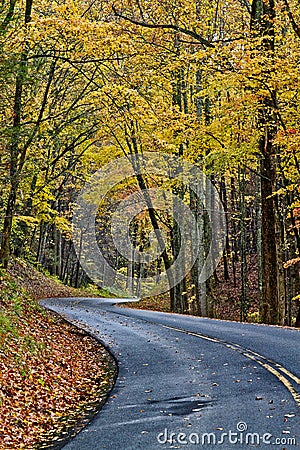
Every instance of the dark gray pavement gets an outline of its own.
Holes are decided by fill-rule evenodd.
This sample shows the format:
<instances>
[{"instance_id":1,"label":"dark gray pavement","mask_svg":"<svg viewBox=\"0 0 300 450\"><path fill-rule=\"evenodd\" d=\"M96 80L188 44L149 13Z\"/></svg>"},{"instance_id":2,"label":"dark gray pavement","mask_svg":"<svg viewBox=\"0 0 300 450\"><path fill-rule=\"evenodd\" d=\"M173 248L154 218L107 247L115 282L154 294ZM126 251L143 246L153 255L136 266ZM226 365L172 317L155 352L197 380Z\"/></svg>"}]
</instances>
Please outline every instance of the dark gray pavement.
<instances>
[{"instance_id":1,"label":"dark gray pavement","mask_svg":"<svg viewBox=\"0 0 300 450\"><path fill-rule=\"evenodd\" d=\"M114 355L119 365L119 376L109 399L101 411L90 424L65 446L64 450L98 450L102 449L123 450L135 450L216 448L225 449L287 449L300 448L299 396L300 368L300 331L296 330L270 326L246 324L123 308L112 305L118 300L98 299L50 299L42 301L43 305L57 312L101 339Z\"/></svg>"}]
</instances>

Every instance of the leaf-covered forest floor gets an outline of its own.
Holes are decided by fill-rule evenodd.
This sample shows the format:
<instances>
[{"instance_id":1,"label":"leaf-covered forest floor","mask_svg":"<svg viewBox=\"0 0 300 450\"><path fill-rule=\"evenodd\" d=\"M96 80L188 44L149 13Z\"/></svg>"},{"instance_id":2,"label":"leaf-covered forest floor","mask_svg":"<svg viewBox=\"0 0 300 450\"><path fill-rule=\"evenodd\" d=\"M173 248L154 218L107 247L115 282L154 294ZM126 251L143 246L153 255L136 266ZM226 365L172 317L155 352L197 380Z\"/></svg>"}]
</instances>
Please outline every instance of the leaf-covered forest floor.
<instances>
[{"instance_id":1,"label":"leaf-covered forest floor","mask_svg":"<svg viewBox=\"0 0 300 450\"><path fill-rule=\"evenodd\" d=\"M214 318L225 320L239 321L241 317L241 295L242 287L240 262L236 262L235 269L235 277L231 262L229 260L228 270L230 278L226 281L224 278L224 272L222 264L219 264L215 273L211 279L212 299L212 308ZM243 306L247 316L244 320L251 323L259 323L259 305L258 272L257 259L256 255L250 255L247 260L247 296ZM169 294L165 293L154 297L143 298L139 303L128 303L123 307L128 307L166 312L170 312L170 301ZM293 308L293 323L298 310L298 302L294 301Z\"/></svg>"},{"instance_id":2,"label":"leaf-covered forest floor","mask_svg":"<svg viewBox=\"0 0 300 450\"><path fill-rule=\"evenodd\" d=\"M90 287L88 288L76 289L65 285L56 277L47 276L23 260L19 259L12 259L8 268L8 272L13 278L16 284L22 289L22 288L35 300L39 300L45 298L82 297L96 296L107 297L111 296L109 292L95 288Z\"/></svg>"},{"instance_id":3,"label":"leaf-covered forest floor","mask_svg":"<svg viewBox=\"0 0 300 450\"><path fill-rule=\"evenodd\" d=\"M99 408L105 399L108 392L112 387L116 376L116 366L111 356L97 340L63 320L58 316L51 314L40 307L35 300L45 297L87 296L86 292L68 288L47 277L21 261L14 261L9 270L0 272L0 444L1 450L15 449L60 448L59 442L77 431Z\"/></svg>"}]
</instances>

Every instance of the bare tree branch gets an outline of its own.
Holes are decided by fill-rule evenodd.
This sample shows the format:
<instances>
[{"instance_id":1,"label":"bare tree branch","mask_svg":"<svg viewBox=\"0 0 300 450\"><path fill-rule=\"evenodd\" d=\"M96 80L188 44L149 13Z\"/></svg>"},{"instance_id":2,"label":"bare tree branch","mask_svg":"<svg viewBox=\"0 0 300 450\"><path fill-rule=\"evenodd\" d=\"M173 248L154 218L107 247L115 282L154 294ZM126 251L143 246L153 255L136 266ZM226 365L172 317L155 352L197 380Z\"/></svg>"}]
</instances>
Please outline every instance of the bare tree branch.
<instances>
[{"instance_id":1,"label":"bare tree branch","mask_svg":"<svg viewBox=\"0 0 300 450\"><path fill-rule=\"evenodd\" d=\"M10 2L8 10L6 15L3 21L0 26L0 30L3 31L4 31L12 19L13 17L16 4L17 0L10 0Z\"/></svg>"},{"instance_id":2,"label":"bare tree branch","mask_svg":"<svg viewBox=\"0 0 300 450\"><path fill-rule=\"evenodd\" d=\"M291 23L293 29L296 35L300 38L300 29L298 25L296 23L288 2L288 0L284 0L284 5L285 3L287 13Z\"/></svg>"},{"instance_id":3,"label":"bare tree branch","mask_svg":"<svg viewBox=\"0 0 300 450\"><path fill-rule=\"evenodd\" d=\"M136 20L124 15L117 11L115 7L113 5L113 11L116 16L128 21L136 25L137 25L148 28L161 29L170 29L181 33L192 37L198 41L202 44L207 47L214 48L214 45L206 39L194 31L171 24L150 24L143 21L140 21Z\"/></svg>"},{"instance_id":4,"label":"bare tree branch","mask_svg":"<svg viewBox=\"0 0 300 450\"><path fill-rule=\"evenodd\" d=\"M248 0L239 0L240 4L246 7L247 10L250 15L251 15L251 6Z\"/></svg>"}]
</instances>

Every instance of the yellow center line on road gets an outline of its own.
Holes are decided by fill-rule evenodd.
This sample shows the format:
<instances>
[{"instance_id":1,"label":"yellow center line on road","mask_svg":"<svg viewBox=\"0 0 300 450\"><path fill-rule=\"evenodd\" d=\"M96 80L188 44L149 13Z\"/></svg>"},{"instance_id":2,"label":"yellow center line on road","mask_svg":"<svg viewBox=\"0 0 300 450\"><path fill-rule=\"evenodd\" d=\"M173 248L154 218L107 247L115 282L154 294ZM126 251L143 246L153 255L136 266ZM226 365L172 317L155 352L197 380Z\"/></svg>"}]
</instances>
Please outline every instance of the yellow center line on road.
<instances>
[{"instance_id":1,"label":"yellow center line on road","mask_svg":"<svg viewBox=\"0 0 300 450\"><path fill-rule=\"evenodd\" d=\"M279 381L281 381L291 394L299 407L300 407L300 395L294 388L290 382L279 372L274 368L268 364L255 358L255 356L245 353L243 353L244 355L245 356L259 364L266 369L271 373L278 378ZM290 373L289 371L286 372Z\"/></svg>"},{"instance_id":2,"label":"yellow center line on road","mask_svg":"<svg viewBox=\"0 0 300 450\"><path fill-rule=\"evenodd\" d=\"M235 344L224 341L218 338L212 338L202 334L188 331L182 329L169 326L163 324L162 327L175 331L179 332L193 336L216 343L223 345L231 349L240 353L246 357L259 364L275 376L288 390L294 399L298 407L300 408L300 395L293 386L289 380L282 375L283 372L286 375L296 383L300 386L300 379L283 366L253 351L248 349L243 349L239 344ZM282 372L281 374L279 370Z\"/></svg>"},{"instance_id":3,"label":"yellow center line on road","mask_svg":"<svg viewBox=\"0 0 300 450\"><path fill-rule=\"evenodd\" d=\"M298 384L300 385L300 380L297 376L293 374L284 367L281 365L259 354L251 350L247 349L247 352L251 353L251 354L263 359L268 362L275 365L276 368L287 375L290 378Z\"/></svg>"}]
</instances>

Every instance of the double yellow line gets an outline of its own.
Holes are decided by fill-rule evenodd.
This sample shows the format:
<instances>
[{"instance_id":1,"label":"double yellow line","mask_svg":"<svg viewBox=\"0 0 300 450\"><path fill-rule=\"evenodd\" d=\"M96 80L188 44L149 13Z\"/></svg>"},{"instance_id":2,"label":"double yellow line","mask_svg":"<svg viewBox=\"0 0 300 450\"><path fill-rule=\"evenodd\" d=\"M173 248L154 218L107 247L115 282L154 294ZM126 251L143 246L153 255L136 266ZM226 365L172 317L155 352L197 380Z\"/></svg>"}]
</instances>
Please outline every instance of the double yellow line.
<instances>
[{"instance_id":1,"label":"double yellow line","mask_svg":"<svg viewBox=\"0 0 300 450\"><path fill-rule=\"evenodd\" d=\"M187 331L182 329L169 326L165 325L161 325L162 327L185 334L193 336L216 343L220 344L240 353L242 355L259 364L275 376L286 387L293 397L298 407L300 408L300 395L289 380L293 380L296 384L300 386L300 379L286 368L275 362L249 349L245 349L237 344L229 343L223 340L218 338L214 338L198 333Z\"/></svg>"}]
</instances>

